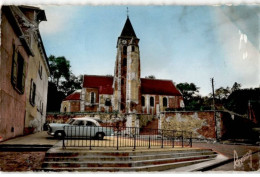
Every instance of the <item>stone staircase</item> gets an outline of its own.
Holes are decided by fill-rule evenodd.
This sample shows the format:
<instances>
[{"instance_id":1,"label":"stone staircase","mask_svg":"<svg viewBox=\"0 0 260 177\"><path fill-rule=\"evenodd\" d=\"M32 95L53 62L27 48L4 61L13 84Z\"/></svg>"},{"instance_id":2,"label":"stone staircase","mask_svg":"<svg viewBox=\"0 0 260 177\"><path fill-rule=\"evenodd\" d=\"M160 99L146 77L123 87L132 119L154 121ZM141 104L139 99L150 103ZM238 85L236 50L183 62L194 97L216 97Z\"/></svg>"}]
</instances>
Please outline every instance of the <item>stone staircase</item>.
<instances>
[{"instance_id":1,"label":"stone staircase","mask_svg":"<svg viewBox=\"0 0 260 177\"><path fill-rule=\"evenodd\" d=\"M110 150L112 151L104 150L83 150L81 147L81 150L77 149L69 150L61 150L63 149L53 151L50 149L46 154L45 159L40 170L47 171L93 171L108 171L112 172L125 171L160 171L172 169L190 165L197 163L203 162L214 159L218 155L210 149L198 149L184 148L162 149L155 149L134 151L130 150L120 151Z\"/></svg>"}]
</instances>

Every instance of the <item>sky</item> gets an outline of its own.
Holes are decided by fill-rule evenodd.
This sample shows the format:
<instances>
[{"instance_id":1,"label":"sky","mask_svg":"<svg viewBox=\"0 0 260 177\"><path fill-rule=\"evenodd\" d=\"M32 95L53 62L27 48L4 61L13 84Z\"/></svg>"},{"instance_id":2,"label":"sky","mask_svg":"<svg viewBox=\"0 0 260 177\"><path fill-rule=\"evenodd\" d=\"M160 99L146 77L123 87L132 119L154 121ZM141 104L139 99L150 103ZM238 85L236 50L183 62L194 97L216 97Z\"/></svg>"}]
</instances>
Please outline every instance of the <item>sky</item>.
<instances>
[{"instance_id":1,"label":"sky","mask_svg":"<svg viewBox=\"0 0 260 177\"><path fill-rule=\"evenodd\" d=\"M241 83L242 88L260 87L260 47L259 42L260 22L259 18L260 14L260 6L177 6L169 5L167 6L128 6L129 12L129 17L137 36L140 40L139 46L140 50L141 70L141 77L153 75L158 79L169 79L177 84L182 82L195 83L199 88L200 94L204 96L212 92L210 78L214 77L215 84L215 88L231 86L236 82ZM40 24L40 30L46 51L47 55L64 56L70 61L72 72L76 75L84 74L97 75L113 75L117 49L116 47L117 39L120 35L127 17L126 6L75 6L63 5L59 6L51 5L41 5L40 8L45 10L47 21Z\"/></svg>"}]
</instances>

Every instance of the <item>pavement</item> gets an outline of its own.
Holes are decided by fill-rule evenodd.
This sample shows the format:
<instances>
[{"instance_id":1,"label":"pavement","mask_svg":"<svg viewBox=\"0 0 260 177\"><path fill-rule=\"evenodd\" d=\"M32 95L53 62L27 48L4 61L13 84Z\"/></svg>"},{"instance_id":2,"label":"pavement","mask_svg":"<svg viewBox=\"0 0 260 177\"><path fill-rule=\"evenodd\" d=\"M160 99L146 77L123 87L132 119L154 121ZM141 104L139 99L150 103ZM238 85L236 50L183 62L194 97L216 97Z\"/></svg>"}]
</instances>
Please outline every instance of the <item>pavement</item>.
<instances>
[{"instance_id":1,"label":"pavement","mask_svg":"<svg viewBox=\"0 0 260 177\"><path fill-rule=\"evenodd\" d=\"M219 157L213 164L208 164L206 169L201 171L260 171L260 146L246 145L225 144L217 143L201 143L193 142L193 148L207 149L211 149L221 155ZM46 131L36 133L24 136L18 137L1 142L0 141L0 145L53 145L58 145L60 140L54 138L48 135ZM180 148L176 148L176 150ZM198 168L200 167L195 167Z\"/></svg>"},{"instance_id":2,"label":"pavement","mask_svg":"<svg viewBox=\"0 0 260 177\"><path fill-rule=\"evenodd\" d=\"M11 139L1 142L0 141L0 145L55 145L59 140L54 138L54 137L48 135L46 131L42 131L44 132L39 132L32 134L24 136L22 136Z\"/></svg>"},{"instance_id":3,"label":"pavement","mask_svg":"<svg viewBox=\"0 0 260 177\"><path fill-rule=\"evenodd\" d=\"M219 154L223 155L227 158L225 161L218 164L213 165L211 168L207 168L201 171L259 171L260 169L260 146L246 145L225 144L219 143L193 143L193 147L211 149Z\"/></svg>"}]
</instances>

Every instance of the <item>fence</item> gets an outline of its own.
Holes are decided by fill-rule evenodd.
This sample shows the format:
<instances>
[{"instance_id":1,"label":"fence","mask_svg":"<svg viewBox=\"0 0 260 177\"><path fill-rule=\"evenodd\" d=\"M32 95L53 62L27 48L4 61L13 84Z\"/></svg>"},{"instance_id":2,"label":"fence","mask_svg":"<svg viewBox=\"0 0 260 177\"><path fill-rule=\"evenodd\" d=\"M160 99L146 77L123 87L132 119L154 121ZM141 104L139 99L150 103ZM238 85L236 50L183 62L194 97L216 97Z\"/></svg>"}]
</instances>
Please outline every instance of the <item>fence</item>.
<instances>
[{"instance_id":1,"label":"fence","mask_svg":"<svg viewBox=\"0 0 260 177\"><path fill-rule=\"evenodd\" d=\"M191 132L171 130L155 129L145 129L144 133L140 133L140 128L134 127L130 127L108 126L104 127L82 126L65 126L64 129L65 136L63 138L63 148L70 147L88 147L90 150L95 147L114 147L118 150L121 147L129 147L135 149L138 147L145 147L149 148L153 147L157 147L161 148L168 147L174 148L175 146L186 147L192 147L192 134Z\"/></svg>"}]
</instances>

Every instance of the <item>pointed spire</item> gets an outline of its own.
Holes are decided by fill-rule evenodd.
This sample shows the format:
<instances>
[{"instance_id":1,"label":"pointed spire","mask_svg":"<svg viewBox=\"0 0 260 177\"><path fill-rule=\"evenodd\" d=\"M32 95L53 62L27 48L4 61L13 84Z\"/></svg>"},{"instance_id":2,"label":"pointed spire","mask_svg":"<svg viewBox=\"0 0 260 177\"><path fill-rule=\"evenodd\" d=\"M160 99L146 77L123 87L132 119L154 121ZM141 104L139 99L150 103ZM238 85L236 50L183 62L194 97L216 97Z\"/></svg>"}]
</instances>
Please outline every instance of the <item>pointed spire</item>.
<instances>
[{"instance_id":1,"label":"pointed spire","mask_svg":"<svg viewBox=\"0 0 260 177\"><path fill-rule=\"evenodd\" d=\"M127 15L127 19L125 23L124 27L120 36L121 37L136 37L136 35L133 28L129 18Z\"/></svg>"}]
</instances>

